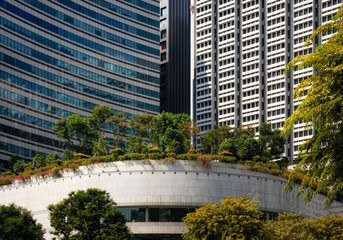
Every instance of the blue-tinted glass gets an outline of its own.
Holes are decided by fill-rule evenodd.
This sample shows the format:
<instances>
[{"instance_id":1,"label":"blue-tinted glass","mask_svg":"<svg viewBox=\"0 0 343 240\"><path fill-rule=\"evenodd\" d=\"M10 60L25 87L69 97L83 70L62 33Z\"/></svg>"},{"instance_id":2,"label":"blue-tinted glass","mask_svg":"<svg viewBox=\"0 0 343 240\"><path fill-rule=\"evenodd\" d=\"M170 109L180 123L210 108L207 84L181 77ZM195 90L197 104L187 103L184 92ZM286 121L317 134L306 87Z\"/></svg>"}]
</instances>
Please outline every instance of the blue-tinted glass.
<instances>
[{"instance_id":1,"label":"blue-tinted glass","mask_svg":"<svg viewBox=\"0 0 343 240\"><path fill-rule=\"evenodd\" d=\"M0 114L5 116L8 117L15 119L31 124L41 127L45 128L50 129L55 126L53 122L46 121L42 119L26 114L19 112L3 106L0 106Z\"/></svg>"},{"instance_id":2,"label":"blue-tinted glass","mask_svg":"<svg viewBox=\"0 0 343 240\"><path fill-rule=\"evenodd\" d=\"M79 59L98 66L111 70L116 66L112 64L93 57L74 50L55 42L41 36L30 31L0 17L1 26L2 25L25 36L37 41L38 42L72 56ZM94 80L127 90L137 93L142 94L149 96L158 98L159 94L158 92L136 86L122 82L118 80L112 79L94 73L90 76L97 76L92 79Z\"/></svg>"},{"instance_id":3,"label":"blue-tinted glass","mask_svg":"<svg viewBox=\"0 0 343 240\"><path fill-rule=\"evenodd\" d=\"M159 13L159 9L160 10L158 6L155 6L143 1L139 0L125 0L125 1L135 5L146 9L150 11L152 11L158 13Z\"/></svg>"},{"instance_id":4,"label":"blue-tinted glass","mask_svg":"<svg viewBox=\"0 0 343 240\"><path fill-rule=\"evenodd\" d=\"M63 13L42 3L35 0L24 0L26 1L32 5L43 11L44 11L49 14L60 19L89 32L97 35L120 44L123 45L131 47L138 50L146 52L152 54L157 55L159 54L159 50L139 43L129 40L111 33L95 27Z\"/></svg>"},{"instance_id":5,"label":"blue-tinted glass","mask_svg":"<svg viewBox=\"0 0 343 240\"><path fill-rule=\"evenodd\" d=\"M90 47L98 51L117 57L118 51L104 46L100 44L96 43L60 28L59 28L32 15L20 9L15 7L8 3L4 5L7 7L6 9L22 17L27 20L47 29L63 37L67 38L85 46ZM156 83L159 83L159 78L144 74L115 65L116 68L123 69L123 73L119 71L117 72L131 77ZM152 63L152 67L148 61L136 59L143 62L140 64L146 64L153 68L157 69L159 65Z\"/></svg>"},{"instance_id":6,"label":"blue-tinted glass","mask_svg":"<svg viewBox=\"0 0 343 240\"><path fill-rule=\"evenodd\" d=\"M159 27L159 22L155 20L151 19L141 15L128 10L120 7L107 1L103 0L90 0L90 1L106 8L110 10L123 15L139 21L140 22L146 23L153 26L158 27Z\"/></svg>"}]
</instances>

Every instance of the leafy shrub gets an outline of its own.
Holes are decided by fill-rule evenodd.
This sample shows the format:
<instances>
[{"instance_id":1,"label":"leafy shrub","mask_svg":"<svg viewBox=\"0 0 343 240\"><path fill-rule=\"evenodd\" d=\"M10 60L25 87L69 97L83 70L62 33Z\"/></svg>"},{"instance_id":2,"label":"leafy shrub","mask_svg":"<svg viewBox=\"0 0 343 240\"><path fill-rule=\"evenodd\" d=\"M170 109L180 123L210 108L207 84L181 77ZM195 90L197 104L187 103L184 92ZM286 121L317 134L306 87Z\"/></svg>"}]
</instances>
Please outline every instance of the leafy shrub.
<instances>
[{"instance_id":1,"label":"leafy shrub","mask_svg":"<svg viewBox=\"0 0 343 240\"><path fill-rule=\"evenodd\" d=\"M257 156L253 156L252 159L254 162L261 162L262 160L261 156L259 155L255 155Z\"/></svg>"},{"instance_id":2,"label":"leafy shrub","mask_svg":"<svg viewBox=\"0 0 343 240\"><path fill-rule=\"evenodd\" d=\"M281 176L283 173L278 164L274 163L264 163L260 162L254 163L251 161L247 161L243 164L247 165L242 169L253 171L265 173L277 176Z\"/></svg>"},{"instance_id":3,"label":"leafy shrub","mask_svg":"<svg viewBox=\"0 0 343 240\"><path fill-rule=\"evenodd\" d=\"M176 153L170 152L172 153L168 153L167 152L166 157L171 158L176 158L177 154L176 156Z\"/></svg>"},{"instance_id":4,"label":"leafy shrub","mask_svg":"<svg viewBox=\"0 0 343 240\"><path fill-rule=\"evenodd\" d=\"M154 146L154 147L148 150L149 155L153 153L160 153L161 155L162 151L156 146Z\"/></svg>"},{"instance_id":5,"label":"leafy shrub","mask_svg":"<svg viewBox=\"0 0 343 240\"><path fill-rule=\"evenodd\" d=\"M144 160L145 158L145 154L133 153L129 154L126 154L118 157L119 162L120 161L127 160Z\"/></svg>"},{"instance_id":6,"label":"leafy shrub","mask_svg":"<svg viewBox=\"0 0 343 240\"><path fill-rule=\"evenodd\" d=\"M51 170L51 175L56 178L61 177L62 176L61 169L58 167L56 167Z\"/></svg>"},{"instance_id":7,"label":"leafy shrub","mask_svg":"<svg viewBox=\"0 0 343 240\"><path fill-rule=\"evenodd\" d=\"M58 159L56 160L54 160L50 162L50 165L54 167L57 166L62 166L63 162L62 160Z\"/></svg>"},{"instance_id":8,"label":"leafy shrub","mask_svg":"<svg viewBox=\"0 0 343 240\"><path fill-rule=\"evenodd\" d=\"M176 159L181 160L189 160L188 155L186 154L178 154L180 155L176 155Z\"/></svg>"},{"instance_id":9,"label":"leafy shrub","mask_svg":"<svg viewBox=\"0 0 343 240\"><path fill-rule=\"evenodd\" d=\"M191 160L198 160L198 158L202 155L200 154L190 154L189 156L188 154L188 159Z\"/></svg>"},{"instance_id":10,"label":"leafy shrub","mask_svg":"<svg viewBox=\"0 0 343 240\"><path fill-rule=\"evenodd\" d=\"M218 154L220 155L216 155L212 157L219 160L219 162L228 163L236 163L237 161L237 159L233 156L226 156L222 155Z\"/></svg>"},{"instance_id":11,"label":"leafy shrub","mask_svg":"<svg viewBox=\"0 0 343 240\"><path fill-rule=\"evenodd\" d=\"M209 167L211 164L212 159L211 156L207 155L201 155L203 156L199 156L197 160L198 164L203 167Z\"/></svg>"},{"instance_id":12,"label":"leafy shrub","mask_svg":"<svg viewBox=\"0 0 343 240\"><path fill-rule=\"evenodd\" d=\"M224 142L221 143L219 151L227 151L232 153L237 159L244 160L252 159L253 157L254 156L259 155L261 156L263 152L263 143L261 140L257 140L253 138L240 138L236 139L229 139Z\"/></svg>"},{"instance_id":13,"label":"leafy shrub","mask_svg":"<svg viewBox=\"0 0 343 240\"><path fill-rule=\"evenodd\" d=\"M74 155L72 151L68 149L67 149L63 152L62 157L62 159L65 161L74 159Z\"/></svg>"},{"instance_id":14,"label":"leafy shrub","mask_svg":"<svg viewBox=\"0 0 343 240\"><path fill-rule=\"evenodd\" d=\"M230 152L226 150L223 150L223 151L219 153L219 155L224 156L230 156L234 155Z\"/></svg>"},{"instance_id":15,"label":"leafy shrub","mask_svg":"<svg viewBox=\"0 0 343 240\"><path fill-rule=\"evenodd\" d=\"M77 153L76 155L75 153L73 159L77 160L80 159L88 159L88 156L82 153Z\"/></svg>"},{"instance_id":16,"label":"leafy shrub","mask_svg":"<svg viewBox=\"0 0 343 240\"><path fill-rule=\"evenodd\" d=\"M37 171L37 169L36 168L32 166L27 166L29 167L25 167L24 172L33 175L31 174L35 174Z\"/></svg>"},{"instance_id":17,"label":"leafy shrub","mask_svg":"<svg viewBox=\"0 0 343 240\"><path fill-rule=\"evenodd\" d=\"M189 149L189 150L187 154L188 155L194 154L198 154L198 151L196 149L193 148Z\"/></svg>"},{"instance_id":18,"label":"leafy shrub","mask_svg":"<svg viewBox=\"0 0 343 240\"><path fill-rule=\"evenodd\" d=\"M2 175L4 177L14 177L15 175L15 174L9 171L5 172L3 172Z\"/></svg>"},{"instance_id":19,"label":"leafy shrub","mask_svg":"<svg viewBox=\"0 0 343 240\"><path fill-rule=\"evenodd\" d=\"M149 153L149 159L154 160L159 160L163 158L163 155L160 153Z\"/></svg>"},{"instance_id":20,"label":"leafy shrub","mask_svg":"<svg viewBox=\"0 0 343 240\"><path fill-rule=\"evenodd\" d=\"M117 149L113 149L111 152L112 156L116 159L119 157L117 156L121 156L125 154L125 151L119 148L115 148Z\"/></svg>"}]
</instances>

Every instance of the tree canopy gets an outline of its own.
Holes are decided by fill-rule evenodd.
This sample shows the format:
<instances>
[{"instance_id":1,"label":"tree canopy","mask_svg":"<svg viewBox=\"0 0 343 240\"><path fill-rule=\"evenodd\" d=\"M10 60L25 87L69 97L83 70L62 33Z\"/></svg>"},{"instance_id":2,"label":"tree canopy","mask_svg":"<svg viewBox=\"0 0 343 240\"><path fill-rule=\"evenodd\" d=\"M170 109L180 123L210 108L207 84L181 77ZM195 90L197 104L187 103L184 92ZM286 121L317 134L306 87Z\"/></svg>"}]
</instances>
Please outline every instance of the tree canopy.
<instances>
[{"instance_id":1,"label":"tree canopy","mask_svg":"<svg viewBox=\"0 0 343 240\"><path fill-rule=\"evenodd\" d=\"M99 239L104 239L129 240L134 238L125 224L125 216L115 208L116 203L112 200L107 192L97 189L89 189L86 191L71 192L66 199L54 205L49 205L48 209L50 212L50 221L51 225L54 229L51 233L63 240L72 239L88 240Z\"/></svg>"},{"instance_id":2,"label":"tree canopy","mask_svg":"<svg viewBox=\"0 0 343 240\"><path fill-rule=\"evenodd\" d=\"M314 128L314 136L299 147L301 161L297 166L290 176L287 190L291 189L297 172L302 171L306 171L306 176L303 181L299 190L299 193L307 189L305 200L310 200L312 196L328 188L327 203L330 203L335 193L343 193L343 153L342 149L343 135L343 125L342 125L343 113L343 6L341 6L336 16L333 17L332 21L321 26L315 30L305 44L309 46L318 35L328 32L337 32L331 36L327 42L317 47L314 53L304 56L298 56L289 63L284 72L288 74L296 68L301 69L307 67L312 67L315 74L308 78L302 81L294 91L294 99L304 99L292 116L287 119L284 128L284 132L286 135L291 133L294 125L301 120L309 128Z\"/></svg>"},{"instance_id":3,"label":"tree canopy","mask_svg":"<svg viewBox=\"0 0 343 240\"><path fill-rule=\"evenodd\" d=\"M44 231L42 229L42 225L36 222L36 220L32 218L31 212L21 207L12 204L8 206L0 205L0 239L11 239L24 240L28 239L37 240L43 240Z\"/></svg>"},{"instance_id":4,"label":"tree canopy","mask_svg":"<svg viewBox=\"0 0 343 240\"><path fill-rule=\"evenodd\" d=\"M183 238L192 240L215 239L263 239L263 221L261 220L262 212L257 209L256 204L257 200L249 200L249 196L245 195L240 198L227 197L218 204L211 203L205 204L194 212L188 214L183 219L184 224L189 230L183 234Z\"/></svg>"}]
</instances>

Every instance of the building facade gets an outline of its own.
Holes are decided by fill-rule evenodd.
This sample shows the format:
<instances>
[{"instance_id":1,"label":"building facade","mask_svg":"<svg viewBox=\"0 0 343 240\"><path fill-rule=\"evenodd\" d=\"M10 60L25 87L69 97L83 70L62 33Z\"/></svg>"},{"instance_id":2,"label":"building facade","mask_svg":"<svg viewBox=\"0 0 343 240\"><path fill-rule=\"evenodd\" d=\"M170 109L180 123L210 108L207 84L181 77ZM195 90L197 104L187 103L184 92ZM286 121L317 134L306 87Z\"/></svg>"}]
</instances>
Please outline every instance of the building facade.
<instances>
[{"instance_id":1,"label":"building facade","mask_svg":"<svg viewBox=\"0 0 343 240\"><path fill-rule=\"evenodd\" d=\"M190 114L190 62L190 12L189 8L190 4L190 0L160 0L161 6L160 12L161 16L160 22L161 38L160 48L161 54L160 81L161 79L161 111L165 111L175 113L185 113Z\"/></svg>"},{"instance_id":2,"label":"building facade","mask_svg":"<svg viewBox=\"0 0 343 240\"><path fill-rule=\"evenodd\" d=\"M299 83L313 74L312 67L294 71L290 76L285 77L283 73L285 66L296 56L312 53L317 46L324 43L330 35L318 36L310 47L303 44L317 27L330 20L336 13L342 1L324 0L275 0L271 1L261 0L210 0L194 0L192 4L194 9L192 16L192 26L195 30L192 34L192 43L193 49L191 77L193 86L192 99L193 103L191 112L202 133L221 125L228 125L233 127L244 126L251 126L257 133L259 125L263 122L270 123L273 129L283 127L285 121L294 111L300 103L292 98L293 92ZM304 124L298 122L286 144L285 155L291 159L295 158L299 145L312 136L313 131L304 128Z\"/></svg>"},{"instance_id":3,"label":"building facade","mask_svg":"<svg viewBox=\"0 0 343 240\"><path fill-rule=\"evenodd\" d=\"M304 195L297 197L296 193L299 186L295 186L293 191L286 193L284 189L288 179L262 173L244 170L242 165L213 162L211 167L202 167L193 162L179 160L172 164L168 164L160 160L146 160L144 161L124 161L100 164L81 168L77 172L65 171L60 178L47 177L33 179L32 181L20 182L0 187L1 196L0 203L6 205L14 203L31 211L37 222L41 223L46 231L45 239L53 239L49 233L52 229L49 220L49 213L47 206L51 204L55 204L66 198L71 191L84 190L91 188L96 188L107 191L116 203L119 210L125 214L127 220L127 224L138 239L146 240L155 239L180 239L181 232L186 230L181 221L183 216L206 203L218 203L227 196L240 197L246 194L250 194L250 199L259 199L257 205L267 219L275 217L277 213L289 212L300 213L304 216L314 218L322 216L330 216L334 213L343 214L343 204L335 201L330 207L325 207L325 195L314 195L312 200L306 204L303 200Z\"/></svg>"},{"instance_id":4,"label":"building facade","mask_svg":"<svg viewBox=\"0 0 343 240\"><path fill-rule=\"evenodd\" d=\"M121 0L113 1L101 0L75 1L65 0L49 1L27 0L0 0L0 19L1 23L0 60L0 160L8 160L11 155L18 154L29 159L37 153L48 154L62 151L62 144L51 129L57 119L64 118L76 113L86 117L96 105L106 105L115 110L122 111L131 116L145 112L156 114L160 112L160 70L160 53L159 49L160 37L160 4L158 0L145 1L139 0Z\"/></svg>"}]
</instances>

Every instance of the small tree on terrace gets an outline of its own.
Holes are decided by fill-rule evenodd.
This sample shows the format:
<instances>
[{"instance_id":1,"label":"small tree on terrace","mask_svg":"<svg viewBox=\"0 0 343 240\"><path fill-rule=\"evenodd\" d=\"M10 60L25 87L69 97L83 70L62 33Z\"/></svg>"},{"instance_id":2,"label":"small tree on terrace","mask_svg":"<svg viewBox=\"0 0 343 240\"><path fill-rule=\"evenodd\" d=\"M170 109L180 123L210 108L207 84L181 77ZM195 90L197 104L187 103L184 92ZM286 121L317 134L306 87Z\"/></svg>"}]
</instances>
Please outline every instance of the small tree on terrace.
<instances>
[{"instance_id":1,"label":"small tree on terrace","mask_svg":"<svg viewBox=\"0 0 343 240\"><path fill-rule=\"evenodd\" d=\"M51 226L55 229L51 233L55 235L60 239L64 240L71 239L88 240L99 239L108 239L129 240L134 238L125 224L125 216L115 208L116 203L111 198L107 192L96 189L89 189L86 191L71 192L66 199L54 205L49 205L50 216Z\"/></svg>"},{"instance_id":2,"label":"small tree on terrace","mask_svg":"<svg viewBox=\"0 0 343 240\"><path fill-rule=\"evenodd\" d=\"M108 119L107 118L107 122L112 128L113 142L113 146L116 148L120 148L121 145L125 136L127 133L128 128L128 124L126 116L127 115L123 112L119 112L115 114Z\"/></svg>"}]
</instances>

